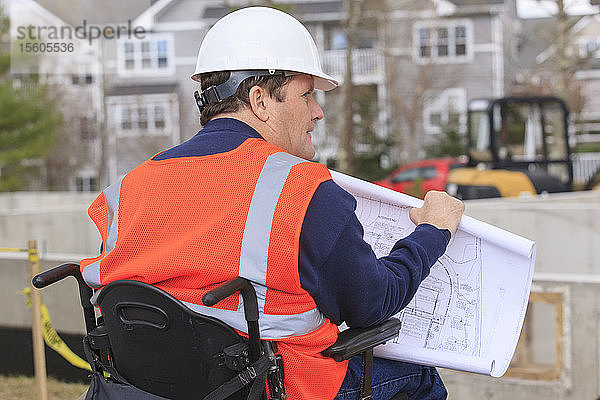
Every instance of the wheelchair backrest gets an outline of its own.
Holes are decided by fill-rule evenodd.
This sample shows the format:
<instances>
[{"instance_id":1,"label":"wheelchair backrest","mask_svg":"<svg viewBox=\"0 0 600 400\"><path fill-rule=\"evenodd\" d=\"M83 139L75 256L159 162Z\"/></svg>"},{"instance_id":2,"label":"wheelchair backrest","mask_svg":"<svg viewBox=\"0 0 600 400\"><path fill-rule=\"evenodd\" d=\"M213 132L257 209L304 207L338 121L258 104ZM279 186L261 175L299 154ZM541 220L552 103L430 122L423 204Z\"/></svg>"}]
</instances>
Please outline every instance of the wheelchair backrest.
<instances>
[{"instance_id":1,"label":"wheelchair backrest","mask_svg":"<svg viewBox=\"0 0 600 400\"><path fill-rule=\"evenodd\" d=\"M229 326L214 318L195 313L169 294L153 286L137 281L121 280L110 283L103 289L98 297L97 302L100 307L109 336L113 364L119 373L133 385L148 392L172 399L200 398L238 374L225 365L224 349L244 343L244 339ZM231 400L246 398L243 392L230 397Z\"/></svg>"}]
</instances>

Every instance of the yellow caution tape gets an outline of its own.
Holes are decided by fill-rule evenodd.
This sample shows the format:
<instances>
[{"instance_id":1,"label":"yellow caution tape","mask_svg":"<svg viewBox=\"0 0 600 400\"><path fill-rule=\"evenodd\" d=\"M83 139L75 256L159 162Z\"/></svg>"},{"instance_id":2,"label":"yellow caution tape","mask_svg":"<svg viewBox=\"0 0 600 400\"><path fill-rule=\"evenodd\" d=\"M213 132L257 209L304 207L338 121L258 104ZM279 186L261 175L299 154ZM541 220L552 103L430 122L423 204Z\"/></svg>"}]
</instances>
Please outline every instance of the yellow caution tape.
<instances>
[{"instance_id":1,"label":"yellow caution tape","mask_svg":"<svg viewBox=\"0 0 600 400\"><path fill-rule=\"evenodd\" d=\"M71 350L54 329L51 324L49 313L47 308L43 302L41 302L40 310L42 322L42 331L44 340L48 346L54 350L59 354L73 366L91 371L89 363L81 358ZM27 287L21 293L27 296L27 306L31 308L31 288Z\"/></svg>"}]
</instances>

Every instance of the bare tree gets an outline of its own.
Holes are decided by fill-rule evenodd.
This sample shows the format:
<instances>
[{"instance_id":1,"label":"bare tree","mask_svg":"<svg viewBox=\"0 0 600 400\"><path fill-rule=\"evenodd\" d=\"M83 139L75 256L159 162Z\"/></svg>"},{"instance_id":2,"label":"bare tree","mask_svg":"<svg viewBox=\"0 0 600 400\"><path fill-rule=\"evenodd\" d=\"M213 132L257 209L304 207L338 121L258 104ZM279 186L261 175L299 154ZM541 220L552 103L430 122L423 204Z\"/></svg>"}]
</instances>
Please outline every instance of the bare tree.
<instances>
[{"instance_id":1,"label":"bare tree","mask_svg":"<svg viewBox=\"0 0 600 400\"><path fill-rule=\"evenodd\" d=\"M347 17L345 21L346 45L346 59L344 79L344 83L341 89L342 105L342 109L339 116L339 121L340 127L339 131L338 152L338 169L342 172L349 174L354 174L354 136L353 131L354 127L353 118L354 114L353 109L354 96L353 75L353 51L356 44L356 36L363 2L360 0L345 0L344 2L347 12Z\"/></svg>"},{"instance_id":2,"label":"bare tree","mask_svg":"<svg viewBox=\"0 0 600 400\"><path fill-rule=\"evenodd\" d=\"M418 135L421 130L423 108L426 100L425 94L428 87L429 77L429 70L428 65L423 65L417 69L417 76L411 93L402 93L399 91L393 91L390 97L392 110L394 117L391 122L392 129L395 135L396 144L398 148L396 163L401 164L409 162L416 161L419 152L420 142ZM393 84L401 77L401 69L397 68L397 62L393 56L386 57L389 68L388 79L391 87L397 86Z\"/></svg>"},{"instance_id":3,"label":"bare tree","mask_svg":"<svg viewBox=\"0 0 600 400\"><path fill-rule=\"evenodd\" d=\"M526 73L519 85L515 85L512 92L519 93L550 95L556 95L562 98L568 105L572 112L579 114L585 105L585 98L582 93L582 88L575 78L575 73L584 67L594 54L581 55L577 48L576 39L572 33L572 28L580 21L580 17L570 17L564 0L554 0L557 10L549 22L536 29L535 34L549 45L544 52L548 54L539 65L532 67L530 71Z\"/></svg>"},{"instance_id":4,"label":"bare tree","mask_svg":"<svg viewBox=\"0 0 600 400\"><path fill-rule=\"evenodd\" d=\"M57 131L57 143L45 161L45 170L48 190L72 191L72 186L75 181L75 174L93 162L94 154L93 142L99 137L99 124L98 117L90 107L89 92L86 86L66 85L64 79L71 80L71 76L61 76L63 80L61 84L53 83L53 95L61 101L59 106L65 122L63 126Z\"/></svg>"},{"instance_id":5,"label":"bare tree","mask_svg":"<svg viewBox=\"0 0 600 400\"><path fill-rule=\"evenodd\" d=\"M401 36L409 38L403 45L409 48L411 47L411 27L417 17L411 18L409 17L402 21L404 32L398 32L394 29L388 32L386 36L386 46L385 57L387 76L387 85L390 91L391 119L389 123L391 130L394 134L397 148L394 163L399 165L418 160L422 144L419 136L422 131L422 118L424 106L427 100L427 94L431 84L431 65L427 62L417 65L405 61L406 54L398 54L389 47L393 36ZM417 13L424 10L433 12L435 8L433 2L429 1L415 3L407 1L388 2L388 8L392 2L397 9L401 8L408 15ZM393 9L389 8L384 13L384 24L389 27L395 25L387 19Z\"/></svg>"}]
</instances>

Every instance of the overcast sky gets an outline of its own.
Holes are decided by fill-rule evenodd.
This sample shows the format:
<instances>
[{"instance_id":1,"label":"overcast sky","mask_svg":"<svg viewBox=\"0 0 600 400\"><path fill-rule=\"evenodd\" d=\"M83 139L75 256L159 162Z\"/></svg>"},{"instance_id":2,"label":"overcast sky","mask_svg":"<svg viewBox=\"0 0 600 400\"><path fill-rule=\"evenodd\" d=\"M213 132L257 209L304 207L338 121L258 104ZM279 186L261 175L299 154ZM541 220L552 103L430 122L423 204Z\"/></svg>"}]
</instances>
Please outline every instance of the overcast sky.
<instances>
[{"instance_id":1,"label":"overcast sky","mask_svg":"<svg viewBox=\"0 0 600 400\"><path fill-rule=\"evenodd\" d=\"M534 18L547 17L553 15L557 9L555 0L517 0L517 9L518 13L521 18ZM567 5L567 11L571 14L575 15L597 13L599 12L599 6L590 6L589 0L565 0L565 4Z\"/></svg>"}]
</instances>

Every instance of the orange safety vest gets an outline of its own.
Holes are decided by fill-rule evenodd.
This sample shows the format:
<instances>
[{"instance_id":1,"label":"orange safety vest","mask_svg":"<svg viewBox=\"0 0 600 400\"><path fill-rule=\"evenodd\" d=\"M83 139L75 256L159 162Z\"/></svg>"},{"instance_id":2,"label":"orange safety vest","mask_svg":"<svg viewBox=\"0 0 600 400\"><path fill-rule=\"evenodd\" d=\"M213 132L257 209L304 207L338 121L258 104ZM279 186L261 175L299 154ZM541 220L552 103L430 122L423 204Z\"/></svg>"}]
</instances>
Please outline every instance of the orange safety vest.
<instances>
[{"instance_id":1,"label":"orange safety vest","mask_svg":"<svg viewBox=\"0 0 600 400\"><path fill-rule=\"evenodd\" d=\"M89 208L88 213L99 229L104 245L100 257L81 260L82 275L90 287L99 288L118 279L132 279L152 284L169 293L197 312L219 318L237 330L247 334L247 327L239 297L234 295L213 307L202 306L201 296L218 285L239 276L249 279L258 292L261 338L278 340L278 352L283 356L286 391L290 399L332 399L337 393L346 373L347 362L338 363L319 354L337 340L338 328L319 311L312 297L301 287L298 269L299 237L306 210L317 187L332 176L324 165L310 162L291 155L261 139L251 138L232 151L210 155L146 161L102 192Z\"/></svg>"}]
</instances>

